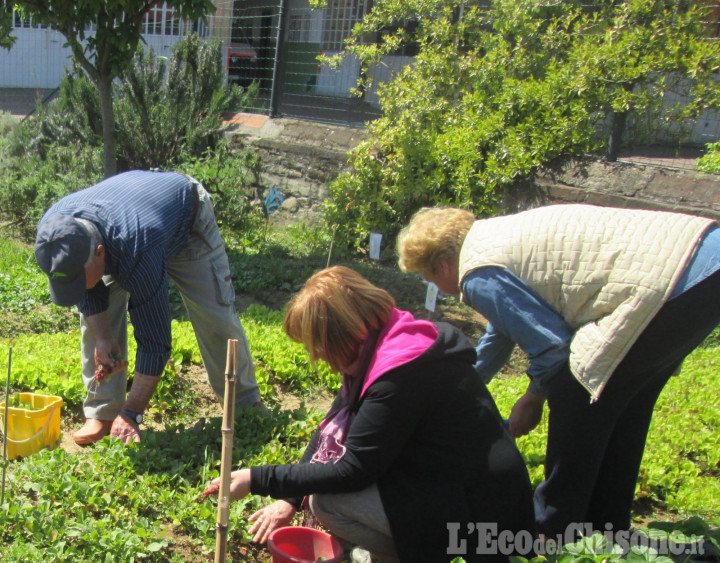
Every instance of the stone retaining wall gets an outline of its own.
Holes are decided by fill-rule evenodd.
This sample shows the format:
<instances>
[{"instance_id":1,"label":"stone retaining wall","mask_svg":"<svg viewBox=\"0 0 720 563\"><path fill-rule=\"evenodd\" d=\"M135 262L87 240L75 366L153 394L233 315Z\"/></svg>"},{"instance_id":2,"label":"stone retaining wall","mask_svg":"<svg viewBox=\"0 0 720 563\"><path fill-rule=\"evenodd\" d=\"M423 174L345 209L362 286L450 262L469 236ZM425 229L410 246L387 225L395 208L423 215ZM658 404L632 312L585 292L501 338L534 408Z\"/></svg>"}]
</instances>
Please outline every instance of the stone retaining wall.
<instances>
[{"instance_id":1,"label":"stone retaining wall","mask_svg":"<svg viewBox=\"0 0 720 563\"><path fill-rule=\"evenodd\" d=\"M313 221L320 212L320 205L329 195L328 186L347 166L347 152L368 136L365 129L327 125L308 121L285 119L272 119L263 122L260 127L241 127L229 132L230 139L237 146L251 145L258 153L262 162L261 184L266 190L277 184L286 199L278 213L270 217L274 222L281 222L289 218Z\"/></svg>"},{"instance_id":2,"label":"stone retaining wall","mask_svg":"<svg viewBox=\"0 0 720 563\"><path fill-rule=\"evenodd\" d=\"M690 213L720 220L720 176L686 170L672 169L649 165L606 162L598 159L584 158L565 160L541 171L533 179L524 181L510 191L504 202L504 209L510 211L555 202L579 202L605 206L666 210Z\"/></svg>"},{"instance_id":3,"label":"stone retaining wall","mask_svg":"<svg viewBox=\"0 0 720 563\"><path fill-rule=\"evenodd\" d=\"M606 162L600 159L576 158L561 161L518 183L505 197L502 208L505 213L555 202L580 202L608 206L674 210L720 219L720 176L644 164ZM286 198L278 218L312 219L318 214L321 202L327 198L329 185L347 165L347 152L367 137L366 129L344 127L290 119L267 119L258 127L240 127L228 133L237 145L249 144L259 152L263 164L262 185L267 189L277 184Z\"/></svg>"}]
</instances>

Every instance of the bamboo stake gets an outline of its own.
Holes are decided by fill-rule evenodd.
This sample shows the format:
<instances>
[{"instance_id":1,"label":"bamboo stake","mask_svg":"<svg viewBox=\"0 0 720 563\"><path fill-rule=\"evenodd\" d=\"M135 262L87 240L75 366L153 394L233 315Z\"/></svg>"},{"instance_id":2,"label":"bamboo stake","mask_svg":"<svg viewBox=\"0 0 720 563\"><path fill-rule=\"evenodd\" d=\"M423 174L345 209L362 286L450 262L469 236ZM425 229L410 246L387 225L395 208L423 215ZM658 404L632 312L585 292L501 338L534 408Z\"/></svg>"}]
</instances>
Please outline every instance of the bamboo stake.
<instances>
[{"instance_id":1,"label":"bamboo stake","mask_svg":"<svg viewBox=\"0 0 720 563\"><path fill-rule=\"evenodd\" d=\"M0 505L4 504L5 486L6 481L7 459L7 444L8 422L9 395L10 389L11 366L12 350L12 345L9 349L8 365L6 385L6 396L4 412L3 437L3 460L2 483L2 492L0 496Z\"/></svg>"},{"instance_id":2,"label":"bamboo stake","mask_svg":"<svg viewBox=\"0 0 720 563\"><path fill-rule=\"evenodd\" d=\"M333 232L330 244L327 263L326 268L330 266L331 257L333 249L334 241L338 225L336 223L333 228Z\"/></svg>"},{"instance_id":3,"label":"bamboo stake","mask_svg":"<svg viewBox=\"0 0 720 563\"><path fill-rule=\"evenodd\" d=\"M220 480L220 484L218 496L218 509L216 533L215 563L225 563L227 543L228 520L230 504L230 480L232 468L232 454L234 430L235 390L237 372L236 355L238 340L228 339L224 401L222 433L222 446Z\"/></svg>"}]
</instances>

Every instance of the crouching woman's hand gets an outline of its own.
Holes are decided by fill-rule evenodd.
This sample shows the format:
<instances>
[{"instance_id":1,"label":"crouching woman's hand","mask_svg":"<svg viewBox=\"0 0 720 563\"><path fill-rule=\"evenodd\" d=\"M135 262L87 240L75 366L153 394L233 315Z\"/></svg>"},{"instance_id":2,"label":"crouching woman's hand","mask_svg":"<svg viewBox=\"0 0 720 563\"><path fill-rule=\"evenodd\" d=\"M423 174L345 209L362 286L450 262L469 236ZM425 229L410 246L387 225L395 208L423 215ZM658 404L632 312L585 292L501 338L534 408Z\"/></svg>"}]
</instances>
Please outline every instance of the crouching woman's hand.
<instances>
[{"instance_id":1,"label":"crouching woman's hand","mask_svg":"<svg viewBox=\"0 0 720 563\"><path fill-rule=\"evenodd\" d=\"M238 500L243 498L250 493L250 469L242 469L231 472L231 474L229 495L231 500ZM215 496L219 495L220 481L219 477L212 480L206 489L202 494L206 496Z\"/></svg>"},{"instance_id":2,"label":"crouching woman's hand","mask_svg":"<svg viewBox=\"0 0 720 563\"><path fill-rule=\"evenodd\" d=\"M247 532L254 534L253 541L259 543L266 543L271 533L276 529L290 525L296 510L292 504L283 500L278 500L269 505L262 508L250 516L247 520L254 523Z\"/></svg>"}]
</instances>

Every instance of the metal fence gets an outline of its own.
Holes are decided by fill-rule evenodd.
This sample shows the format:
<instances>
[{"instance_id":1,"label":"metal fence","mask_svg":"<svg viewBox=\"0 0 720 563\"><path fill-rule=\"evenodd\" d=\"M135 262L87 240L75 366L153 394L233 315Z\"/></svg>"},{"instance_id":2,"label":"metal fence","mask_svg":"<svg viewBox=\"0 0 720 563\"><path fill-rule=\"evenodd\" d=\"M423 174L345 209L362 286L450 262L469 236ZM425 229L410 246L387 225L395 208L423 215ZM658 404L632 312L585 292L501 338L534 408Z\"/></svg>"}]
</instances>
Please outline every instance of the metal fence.
<instances>
[{"instance_id":1,"label":"metal fence","mask_svg":"<svg viewBox=\"0 0 720 563\"><path fill-rule=\"evenodd\" d=\"M330 0L324 10L314 10L305 2L279 2L271 3L261 0L235 2L232 9L231 41L228 50L228 77L244 87L257 79L259 92L255 107L246 110L266 113L272 117L283 116L359 125L380 115L378 100L374 89L357 96L354 92L360 73L359 61L347 56L336 70L318 61L318 55L332 56L339 53L353 26L362 19L370 7L370 0Z\"/></svg>"}]
</instances>

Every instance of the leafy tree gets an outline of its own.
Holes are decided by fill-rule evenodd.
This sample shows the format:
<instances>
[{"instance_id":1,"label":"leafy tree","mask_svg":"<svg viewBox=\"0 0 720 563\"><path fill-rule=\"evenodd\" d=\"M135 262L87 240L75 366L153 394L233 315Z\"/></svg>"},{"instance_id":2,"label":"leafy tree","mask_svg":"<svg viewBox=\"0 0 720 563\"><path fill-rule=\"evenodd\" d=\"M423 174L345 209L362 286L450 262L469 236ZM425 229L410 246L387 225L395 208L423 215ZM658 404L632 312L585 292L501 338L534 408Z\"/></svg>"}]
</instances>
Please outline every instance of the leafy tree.
<instances>
[{"instance_id":1,"label":"leafy tree","mask_svg":"<svg viewBox=\"0 0 720 563\"><path fill-rule=\"evenodd\" d=\"M0 48L10 49L13 45L16 39L11 35L12 29L12 12L13 4L5 0L0 3Z\"/></svg>"},{"instance_id":2,"label":"leafy tree","mask_svg":"<svg viewBox=\"0 0 720 563\"><path fill-rule=\"evenodd\" d=\"M380 229L391 238L415 210L424 205L448 204L465 207L482 216L496 213L505 188L556 158L616 146L625 121L659 122L658 116L675 125L708 108L720 108L720 88L715 79L720 66L720 53L715 42L707 41L703 18L703 4L665 0L570 0L550 3L537 0L377 0L370 14L355 27L344 51L361 59L364 75L371 82L375 63L411 44L419 50L413 65L405 67L378 90L384 116L369 125L370 139L351 154L351 169L331 186L326 218L351 245L366 240L369 231ZM673 86L688 94L690 102L682 107L663 108L664 92Z\"/></svg>"},{"instance_id":3,"label":"leafy tree","mask_svg":"<svg viewBox=\"0 0 720 563\"><path fill-rule=\"evenodd\" d=\"M141 168L173 169L188 172L198 178L216 197L216 213L226 226L247 226L248 220L258 215L250 204L253 194L247 189L259 183L259 161L254 151L232 149L224 138L221 114L239 103L251 105L255 89L243 90L236 85L226 83L221 61L222 47L220 40L202 41L193 33L176 45L169 61L139 49L131 64L115 82L115 100L118 167L122 170ZM99 141L102 128L97 89L80 67L62 78L58 97L45 108L40 108L34 119L20 122L8 119L0 120L0 181L7 189L0 191L0 215L15 222L30 234L47 207L66 194L94 183L102 178L102 148Z\"/></svg>"},{"instance_id":4,"label":"leafy tree","mask_svg":"<svg viewBox=\"0 0 720 563\"><path fill-rule=\"evenodd\" d=\"M116 171L115 122L112 95L112 82L130 64L140 42L143 18L155 4L156 0L114 0L71 2L64 0L20 0L16 4L36 21L63 34L76 60L96 85L99 91L104 147L103 165L105 176L112 176ZM167 5L176 9L178 17L193 20L204 17L216 9L210 0L167 0Z\"/></svg>"}]
</instances>

